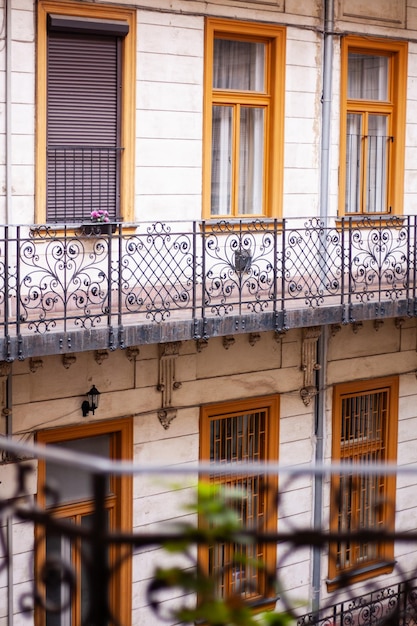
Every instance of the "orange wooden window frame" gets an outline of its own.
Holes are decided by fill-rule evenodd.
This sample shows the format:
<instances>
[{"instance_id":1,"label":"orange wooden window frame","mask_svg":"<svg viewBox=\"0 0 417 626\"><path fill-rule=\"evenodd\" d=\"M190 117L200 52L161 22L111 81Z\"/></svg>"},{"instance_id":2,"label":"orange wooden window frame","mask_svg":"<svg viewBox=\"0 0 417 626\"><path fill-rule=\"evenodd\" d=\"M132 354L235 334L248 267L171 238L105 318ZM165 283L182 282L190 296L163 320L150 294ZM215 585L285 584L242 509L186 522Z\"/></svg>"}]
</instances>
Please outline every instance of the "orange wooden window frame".
<instances>
[{"instance_id":1,"label":"orange wooden window frame","mask_svg":"<svg viewBox=\"0 0 417 626\"><path fill-rule=\"evenodd\" d=\"M37 432L37 443L50 444L110 434L110 459L132 460L133 450L133 428L131 419L103 421L42 431ZM110 605L120 623L129 625L131 621L131 595L132 579L130 549L125 546L111 546L109 556L111 564L119 563L111 579ZM107 497L105 505L109 513L109 524L111 530L131 532L132 522L133 489L131 476L110 477L110 493ZM93 511L93 503L90 499L62 504L49 510L56 518L79 518ZM44 561L46 554L45 531L38 525L36 532L35 569L38 573ZM46 476L46 463L40 459L38 466L38 488L37 501L40 508L46 507L43 488ZM35 613L35 623L39 626L45 626L45 612L37 606ZM78 549L72 549L73 565L76 571L80 571L80 557ZM80 594L75 594L72 603L73 614L78 616L80 609ZM43 585L39 583L40 591L44 592ZM77 624L75 617L72 623Z\"/></svg>"},{"instance_id":2,"label":"orange wooden window frame","mask_svg":"<svg viewBox=\"0 0 417 626\"><path fill-rule=\"evenodd\" d=\"M47 169L46 156L47 102L47 20L49 14L55 14L88 19L118 20L126 22L129 26L129 32L122 40L122 87L121 120L121 144L124 148L121 154L120 181L120 212L125 222L134 222L135 137L135 112L136 56L136 10L108 5L47 0L38 3L36 94L36 146L35 195L35 223L46 223L46 173Z\"/></svg>"},{"instance_id":3,"label":"orange wooden window frame","mask_svg":"<svg viewBox=\"0 0 417 626\"><path fill-rule=\"evenodd\" d=\"M379 454L384 458L380 461L395 462L397 457L398 410L399 390L398 376L383 378L342 384L335 386L333 398L332 447L332 460L336 463L350 460L354 466L355 457L368 453L375 456ZM342 404L344 399L355 399L360 397L380 393L386 393L386 414L380 439L374 438L368 441L359 437L344 446L342 442L343 412ZM346 568L337 567L338 546L333 542L329 548L329 575L328 584L329 590L337 588L340 577L347 573L352 576L352 582L358 582L384 573L388 573L393 570L394 542L383 542L378 547L377 555L359 565L354 563ZM395 501L396 479L395 475L377 475L378 484L383 495L383 502L378 508L377 514L379 518L377 525L386 531L393 532L395 524ZM331 481L330 526L331 532L337 533L339 529L340 510L342 498L340 492L341 480L339 475L333 474ZM351 549L359 546L353 542ZM382 420L382 412L376 415Z\"/></svg>"},{"instance_id":4,"label":"orange wooden window frame","mask_svg":"<svg viewBox=\"0 0 417 626\"><path fill-rule=\"evenodd\" d=\"M342 39L341 46L341 79L340 102L340 156L339 179L339 216L382 215L378 213L365 213L364 207L366 188L363 171L361 171L362 184L361 199L360 205L362 210L357 213L345 211L346 177L346 154L347 148L346 141L347 117L349 113L358 113L366 117L370 114L379 114L388 116L389 120L388 134L394 137L394 141L390 145L390 156L388 167L386 184L387 214L400 215L403 211L404 175L405 160L406 95L407 87L407 65L408 47L407 42L399 42L368 37L364 38L357 36L347 36ZM348 100L348 57L349 53L374 54L387 57L389 61L388 66L388 95L386 101Z\"/></svg>"},{"instance_id":5,"label":"orange wooden window frame","mask_svg":"<svg viewBox=\"0 0 417 626\"><path fill-rule=\"evenodd\" d=\"M233 402L226 402L202 407L200 417L200 460L209 462L211 454L211 440L210 427L213 422L255 413L263 412L265 416L265 432L263 448L260 460L265 461L276 462L278 458L279 438L279 397L275 395ZM264 476L265 488L262 493L262 503L257 507L266 513L262 526L262 532L277 532L277 506L276 497L278 485L278 480L276 476ZM264 594L258 598L265 599L274 596L274 590L267 588L267 572L273 579L276 569L276 544L267 543L261 548L265 555L264 562L265 570L258 571L257 579ZM215 484L231 486L249 475L217 476L207 480ZM204 571L209 574L209 547L199 547L199 561ZM231 571L226 571L225 594L232 586L229 579L232 575ZM199 523L204 526L204 520L200 519ZM261 575L263 580L258 580ZM257 599L251 596L251 600Z\"/></svg>"},{"instance_id":6,"label":"orange wooden window frame","mask_svg":"<svg viewBox=\"0 0 417 626\"><path fill-rule=\"evenodd\" d=\"M281 213L283 184L284 119L285 81L285 43L286 31L284 27L208 18L206 22L205 37L204 119L203 152L203 218L208 219L246 217L279 217ZM265 175L263 182L263 206L260 214L241 215L237 214L237 174L239 167L238 147L239 137L235 131L232 139L234 159L232 166L232 215L212 215L211 210L212 125L212 108L215 104L232 106L235 110L241 106L262 107L265 111L264 155ZM265 68L265 92L255 92L213 89L213 61L214 41L217 37L265 44L266 49Z\"/></svg>"}]
</instances>

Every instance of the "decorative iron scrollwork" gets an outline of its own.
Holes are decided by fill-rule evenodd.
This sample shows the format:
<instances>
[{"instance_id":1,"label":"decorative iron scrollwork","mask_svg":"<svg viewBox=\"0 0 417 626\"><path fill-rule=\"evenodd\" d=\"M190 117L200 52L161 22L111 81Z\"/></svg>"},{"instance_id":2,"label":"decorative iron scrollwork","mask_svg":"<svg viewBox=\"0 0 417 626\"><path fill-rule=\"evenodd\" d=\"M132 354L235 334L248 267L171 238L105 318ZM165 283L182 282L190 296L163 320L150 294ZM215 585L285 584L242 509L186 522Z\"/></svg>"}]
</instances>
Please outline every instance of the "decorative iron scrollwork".
<instances>
[{"instance_id":1,"label":"decorative iron scrollwork","mask_svg":"<svg viewBox=\"0 0 417 626\"><path fill-rule=\"evenodd\" d=\"M3 227L0 246L9 262L0 264L0 306L4 308L3 325L9 343L14 336L20 340L18 358L24 358L21 337L30 334L63 333L59 340L67 351L71 346L71 331L101 329L108 331L109 348L125 347L123 327L130 325L160 324L172 321L189 324L191 337L207 339L208 320L233 316L240 332L245 328L245 316L271 313L271 329L288 327L288 311L296 307L314 309L325 307L338 307L341 323L357 321L352 307L374 306L374 317L381 319L389 314L388 303L407 301L407 314L413 315L417 308L415 295L417 288L414 233L417 218L401 219L396 218L345 220L329 226L316 217L305 221L295 219L282 221L241 220L204 223L160 223L138 224L133 235L120 229L110 237L86 237L64 229L64 233L47 226L34 227L26 237L18 227ZM13 359L17 350L12 355L6 345L4 359Z\"/></svg>"}]
</instances>

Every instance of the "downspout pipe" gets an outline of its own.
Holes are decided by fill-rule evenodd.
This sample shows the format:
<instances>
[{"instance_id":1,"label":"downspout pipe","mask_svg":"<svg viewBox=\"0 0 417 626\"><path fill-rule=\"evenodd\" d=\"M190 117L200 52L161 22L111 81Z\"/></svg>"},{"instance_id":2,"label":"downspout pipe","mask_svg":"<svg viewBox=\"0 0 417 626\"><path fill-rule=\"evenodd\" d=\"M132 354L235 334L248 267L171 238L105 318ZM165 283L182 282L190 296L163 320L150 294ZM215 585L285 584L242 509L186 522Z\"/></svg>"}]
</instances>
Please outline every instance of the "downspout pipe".
<instances>
[{"instance_id":1,"label":"downspout pipe","mask_svg":"<svg viewBox=\"0 0 417 626\"><path fill-rule=\"evenodd\" d=\"M334 25L334 0L324 0L324 23L323 34L322 89L321 143L320 182L320 216L326 223L329 216L329 205L330 187L329 183L330 173L330 151L331 129L331 116L332 82L333 50L334 39L333 35Z\"/></svg>"},{"instance_id":2,"label":"downspout pipe","mask_svg":"<svg viewBox=\"0 0 417 626\"><path fill-rule=\"evenodd\" d=\"M10 223L12 196L12 158L11 139L12 131L11 118L12 120L11 107L12 59L12 0L4 0L5 22L5 49L6 61L5 84L5 177L6 194L5 203L5 225Z\"/></svg>"},{"instance_id":3,"label":"downspout pipe","mask_svg":"<svg viewBox=\"0 0 417 626\"><path fill-rule=\"evenodd\" d=\"M323 89L322 94L321 143L320 180L320 217L326 228L329 219L330 175L331 106L332 94L332 84L334 13L334 0L324 0L324 12L322 78ZM315 463L324 465L324 430L326 411L327 345L328 337L328 327L323 325L317 346L317 362L320 366L316 377L317 393L315 400ZM318 612L321 604L322 556L322 551L320 547L313 547L312 562L312 610L313 614ZM316 474L314 478L313 513L313 524L314 530L322 531L323 522L323 475Z\"/></svg>"},{"instance_id":4,"label":"downspout pipe","mask_svg":"<svg viewBox=\"0 0 417 626\"><path fill-rule=\"evenodd\" d=\"M317 363L321 364L316 376L317 393L315 400L315 462L319 465L324 465L324 429L326 410L325 396L326 390L327 348L328 330L328 326L322 326L321 332L317 346ZM312 557L312 614L318 613L321 604L322 556L322 548L314 545ZM324 474L317 473L314 477L313 506L313 529L322 533L323 525L323 490Z\"/></svg>"},{"instance_id":5,"label":"downspout pipe","mask_svg":"<svg viewBox=\"0 0 417 626\"><path fill-rule=\"evenodd\" d=\"M7 584L8 588L7 609L7 614L8 618L7 623L8 626L13 626L14 618L14 588L13 565L13 554L14 550L13 545L13 519L11 514L9 513L7 517L7 547L10 558L7 568ZM6 400L4 412L6 420L6 437L11 438L13 433L12 420L12 374L11 370L7 377L6 390Z\"/></svg>"},{"instance_id":6,"label":"downspout pipe","mask_svg":"<svg viewBox=\"0 0 417 626\"><path fill-rule=\"evenodd\" d=\"M4 221L6 225L10 223L10 217L12 197L12 154L11 143L12 127L11 123L12 77L12 0L4 0L3 9L5 16L4 20L5 28L5 63L6 65L5 72L5 185L6 189ZM13 523L12 516L8 515L6 523L7 533L7 544L8 552L11 557L7 569L7 583L8 587L7 602L7 622L8 626L13 626L14 620L14 596L13 592L14 588L13 565ZM6 437L12 437L12 416L11 412L12 396L12 377L10 372L7 377L5 414L6 422Z\"/></svg>"}]
</instances>

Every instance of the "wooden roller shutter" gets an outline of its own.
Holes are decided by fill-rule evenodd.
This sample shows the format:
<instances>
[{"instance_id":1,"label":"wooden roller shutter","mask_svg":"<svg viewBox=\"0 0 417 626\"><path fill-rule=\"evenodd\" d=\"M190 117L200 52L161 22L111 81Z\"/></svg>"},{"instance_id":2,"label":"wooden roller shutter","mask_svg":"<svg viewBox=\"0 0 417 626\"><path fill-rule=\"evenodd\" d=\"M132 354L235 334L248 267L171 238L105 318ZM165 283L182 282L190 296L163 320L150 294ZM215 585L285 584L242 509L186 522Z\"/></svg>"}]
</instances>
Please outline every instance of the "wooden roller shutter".
<instances>
[{"instance_id":1,"label":"wooden roller shutter","mask_svg":"<svg viewBox=\"0 0 417 626\"><path fill-rule=\"evenodd\" d=\"M121 42L120 36L101 34L71 32L74 28L62 33L59 28L48 32L47 123L47 220L55 222L78 222L89 218L92 210L106 209L112 218L119 217L119 168L121 152L119 119L121 76L120 66Z\"/></svg>"}]
</instances>

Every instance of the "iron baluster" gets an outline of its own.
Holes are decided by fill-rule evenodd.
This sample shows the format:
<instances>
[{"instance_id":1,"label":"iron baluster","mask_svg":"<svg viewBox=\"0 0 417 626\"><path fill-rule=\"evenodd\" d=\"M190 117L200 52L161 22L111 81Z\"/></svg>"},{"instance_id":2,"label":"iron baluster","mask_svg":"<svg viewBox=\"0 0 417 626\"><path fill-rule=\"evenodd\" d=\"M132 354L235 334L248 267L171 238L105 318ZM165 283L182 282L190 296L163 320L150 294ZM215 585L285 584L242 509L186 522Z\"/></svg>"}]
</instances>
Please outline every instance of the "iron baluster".
<instances>
[{"instance_id":1,"label":"iron baluster","mask_svg":"<svg viewBox=\"0 0 417 626\"><path fill-rule=\"evenodd\" d=\"M413 222L413 299L414 305L413 310L413 314L417 316L417 216L414 215Z\"/></svg>"},{"instance_id":2,"label":"iron baluster","mask_svg":"<svg viewBox=\"0 0 417 626\"><path fill-rule=\"evenodd\" d=\"M281 278L281 310L284 317L285 315L285 305L286 287L285 283L286 271L286 242L287 238L286 223L287 223L286 219L282 219L282 255ZM285 329L285 324L283 319L281 330Z\"/></svg>"},{"instance_id":3,"label":"iron baluster","mask_svg":"<svg viewBox=\"0 0 417 626\"><path fill-rule=\"evenodd\" d=\"M3 227L4 229L4 239L2 243L4 247L3 268L3 277L4 285L3 283L4 305L4 317L3 321L4 325L4 336L7 337L9 336L9 290L10 283L9 274L9 235L10 229L7 225Z\"/></svg>"},{"instance_id":4,"label":"iron baluster","mask_svg":"<svg viewBox=\"0 0 417 626\"><path fill-rule=\"evenodd\" d=\"M207 333L206 306L208 296L207 292L206 275L206 253L207 255L206 246L207 242L206 233L206 222L203 220L201 229L202 245L202 290L201 303L202 325L203 323L202 332L202 338L204 339L208 338Z\"/></svg>"},{"instance_id":5,"label":"iron baluster","mask_svg":"<svg viewBox=\"0 0 417 626\"><path fill-rule=\"evenodd\" d=\"M198 282L197 277L197 259L196 236L196 229L197 225L194 220L192 223L192 284L192 316L194 328L193 331L193 337L198 340L199 336L197 330L198 324L196 307L197 297L196 291Z\"/></svg>"}]
</instances>

